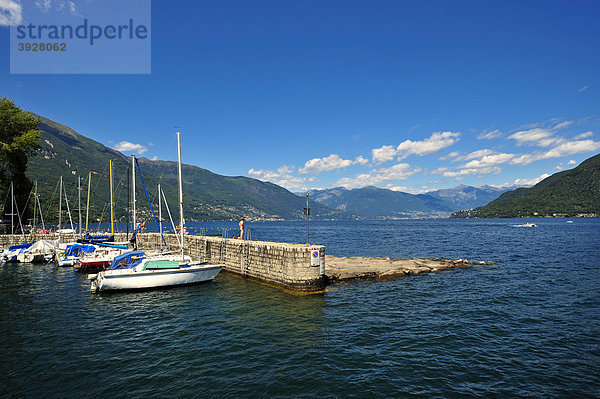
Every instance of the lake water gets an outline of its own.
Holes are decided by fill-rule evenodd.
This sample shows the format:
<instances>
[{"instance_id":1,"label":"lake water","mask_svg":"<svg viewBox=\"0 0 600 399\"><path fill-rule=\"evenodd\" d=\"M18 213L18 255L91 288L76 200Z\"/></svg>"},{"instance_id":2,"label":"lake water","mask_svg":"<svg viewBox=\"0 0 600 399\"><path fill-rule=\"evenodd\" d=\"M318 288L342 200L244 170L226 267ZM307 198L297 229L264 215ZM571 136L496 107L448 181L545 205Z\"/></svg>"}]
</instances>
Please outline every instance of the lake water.
<instances>
[{"instance_id":1,"label":"lake water","mask_svg":"<svg viewBox=\"0 0 600 399\"><path fill-rule=\"evenodd\" d=\"M526 221L513 219L459 220L442 219L364 222L311 222L310 242L324 244L328 254L349 256L440 257L494 260L494 264L381 281L361 281L331 286L323 295L295 296L278 289L221 273L212 284L134 293L90 294L87 278L66 268L20 264L0 265L0 395L7 397L312 397L324 398L371 397L460 397L469 396L600 397L600 219L574 219L574 224L562 219L537 219L535 228L513 227ZM256 222L247 224L253 239L299 242L306 240L305 222ZM235 228L237 223L197 223L194 228Z\"/></svg>"}]
</instances>

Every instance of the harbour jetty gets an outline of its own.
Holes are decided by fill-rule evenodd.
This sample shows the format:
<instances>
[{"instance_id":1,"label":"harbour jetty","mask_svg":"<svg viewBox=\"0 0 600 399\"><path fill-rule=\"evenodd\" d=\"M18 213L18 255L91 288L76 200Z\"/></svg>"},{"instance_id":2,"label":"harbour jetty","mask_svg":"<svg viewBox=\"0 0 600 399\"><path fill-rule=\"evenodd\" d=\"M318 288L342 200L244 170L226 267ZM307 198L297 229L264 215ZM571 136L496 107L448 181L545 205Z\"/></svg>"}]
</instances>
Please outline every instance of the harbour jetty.
<instances>
[{"instance_id":1,"label":"harbour jetty","mask_svg":"<svg viewBox=\"0 0 600 399\"><path fill-rule=\"evenodd\" d=\"M226 272L272 285L295 291L310 292L320 292L329 284L343 281L365 279L386 279L467 266L474 264L487 264L491 262L470 261L463 259L397 259L374 257L338 257L325 254L325 246L250 240L243 240L213 236L198 235L185 237L185 254L196 260L223 264ZM178 237L173 234L164 234L165 242L158 233L142 233L137 236L138 248L144 250L155 249L167 246L174 249L179 248ZM31 236L20 236L0 235L0 246L5 247L11 245L31 242ZM75 234L62 234L62 242L73 242L79 237ZM126 241L128 237L125 233L116 233L114 241ZM43 239L58 239L58 234L43 235Z\"/></svg>"},{"instance_id":2,"label":"harbour jetty","mask_svg":"<svg viewBox=\"0 0 600 399\"><path fill-rule=\"evenodd\" d=\"M312 245L236 239L199 235L185 236L185 244L184 253L194 260L223 264L225 272L295 291L312 292L317 292L325 289L327 282L325 274L325 247L321 245ZM138 248L142 250L165 248L165 244L158 233L142 233L137 235ZM31 242L31 235L0 235L0 247ZM167 246L175 250L179 247L178 237L174 234L163 234ZM62 242L75 242L79 236L75 234L61 234ZM128 238L125 233L115 233L115 241L126 242ZM58 234L45 234L43 239L58 239Z\"/></svg>"}]
</instances>

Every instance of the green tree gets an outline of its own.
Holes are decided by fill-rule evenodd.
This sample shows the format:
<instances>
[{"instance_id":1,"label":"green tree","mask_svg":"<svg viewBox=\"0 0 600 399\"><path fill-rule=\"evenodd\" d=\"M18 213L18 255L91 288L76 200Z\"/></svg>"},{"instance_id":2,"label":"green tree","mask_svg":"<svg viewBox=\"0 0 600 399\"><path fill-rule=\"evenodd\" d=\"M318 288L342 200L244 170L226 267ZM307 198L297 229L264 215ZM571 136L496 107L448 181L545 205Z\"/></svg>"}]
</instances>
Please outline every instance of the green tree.
<instances>
[{"instance_id":1,"label":"green tree","mask_svg":"<svg viewBox=\"0 0 600 399\"><path fill-rule=\"evenodd\" d=\"M13 101L5 97L0 99L0 186L4 194L2 198L6 198L6 194L11 182L13 182L16 200L21 213L31 190L32 184L25 174L28 158L36 153L39 146L39 139L41 132L38 128L40 121L29 113L16 106ZM29 217L26 213L25 218Z\"/></svg>"}]
</instances>

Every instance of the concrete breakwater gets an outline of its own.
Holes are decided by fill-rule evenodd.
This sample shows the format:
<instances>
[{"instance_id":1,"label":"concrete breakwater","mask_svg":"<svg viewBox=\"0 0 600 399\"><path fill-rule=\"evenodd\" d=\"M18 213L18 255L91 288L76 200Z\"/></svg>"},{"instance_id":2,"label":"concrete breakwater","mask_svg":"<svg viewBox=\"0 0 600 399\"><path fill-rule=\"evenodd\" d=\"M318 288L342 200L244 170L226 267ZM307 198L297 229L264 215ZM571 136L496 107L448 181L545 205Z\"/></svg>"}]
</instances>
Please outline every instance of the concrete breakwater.
<instances>
[{"instance_id":1,"label":"concrete breakwater","mask_svg":"<svg viewBox=\"0 0 600 399\"><path fill-rule=\"evenodd\" d=\"M292 290L310 292L321 291L326 287L325 266L325 247L320 245L312 245L243 240L208 236L185 236L185 254L190 255L192 259L222 264L227 272ZM138 235L138 249L155 249L161 246L161 238L159 233L143 233ZM20 236L0 235L0 247L31 242L31 236ZM175 251L179 248L178 237L173 234L164 234L167 246ZM79 237L74 234L62 234L62 242L73 242ZM127 237L125 233L116 233L114 241L126 241ZM37 237L41 239L53 240L59 238L55 233Z\"/></svg>"},{"instance_id":2,"label":"concrete breakwater","mask_svg":"<svg viewBox=\"0 0 600 399\"><path fill-rule=\"evenodd\" d=\"M185 253L194 259L223 265L226 272L296 291L315 292L322 291L327 284L343 281L361 279L387 279L453 268L470 266L474 264L489 264L493 262L469 261L465 259L396 259L376 257L338 257L325 254L325 246L234 239L209 236L185 236ZM143 249L155 249L167 246L177 252L179 247L178 237L173 234L164 234L165 243L159 233L143 233L138 235L138 248ZM20 244L32 241L30 236L20 236L0 235L0 246L5 247L9 245ZM78 235L62 235L63 242L77 241ZM125 233L116 233L115 241L126 241L127 237ZM51 234L42 236L45 239L57 239L58 235Z\"/></svg>"}]
</instances>

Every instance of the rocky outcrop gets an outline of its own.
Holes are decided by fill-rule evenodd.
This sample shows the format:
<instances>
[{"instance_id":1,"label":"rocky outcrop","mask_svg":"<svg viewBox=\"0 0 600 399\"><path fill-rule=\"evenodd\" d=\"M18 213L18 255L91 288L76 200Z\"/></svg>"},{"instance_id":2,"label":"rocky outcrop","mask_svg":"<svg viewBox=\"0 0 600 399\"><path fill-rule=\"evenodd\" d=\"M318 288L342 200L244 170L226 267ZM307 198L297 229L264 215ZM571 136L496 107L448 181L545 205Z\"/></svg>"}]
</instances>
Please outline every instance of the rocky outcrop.
<instances>
[{"instance_id":1,"label":"rocky outcrop","mask_svg":"<svg viewBox=\"0 0 600 399\"><path fill-rule=\"evenodd\" d=\"M471 261L464 259L444 259L440 258L420 259L395 259L379 257L339 257L326 255L326 273L331 284L340 281L360 279L386 279L402 277L410 275L431 272L453 268L470 266L474 264L481 265L490 264L494 262Z\"/></svg>"}]
</instances>

